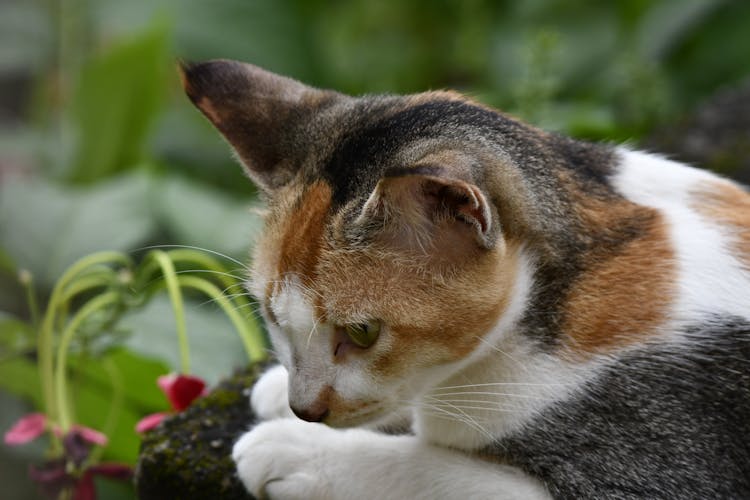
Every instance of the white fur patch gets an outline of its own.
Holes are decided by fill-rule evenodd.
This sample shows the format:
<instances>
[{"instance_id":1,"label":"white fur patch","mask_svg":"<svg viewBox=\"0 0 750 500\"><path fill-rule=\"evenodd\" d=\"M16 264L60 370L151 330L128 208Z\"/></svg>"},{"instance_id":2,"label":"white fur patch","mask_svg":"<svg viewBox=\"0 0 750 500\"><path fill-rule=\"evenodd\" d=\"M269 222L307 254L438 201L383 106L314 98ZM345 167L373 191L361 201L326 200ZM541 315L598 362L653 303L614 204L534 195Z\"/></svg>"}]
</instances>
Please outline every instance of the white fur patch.
<instances>
[{"instance_id":1,"label":"white fur patch","mask_svg":"<svg viewBox=\"0 0 750 500\"><path fill-rule=\"evenodd\" d=\"M270 420L280 418L296 418L290 408L288 400L288 374L286 369L280 365L276 365L264 373L254 385L252 391L250 400L252 408L257 417L263 420Z\"/></svg>"},{"instance_id":2,"label":"white fur patch","mask_svg":"<svg viewBox=\"0 0 750 500\"><path fill-rule=\"evenodd\" d=\"M472 458L459 452L427 445L410 436L388 436L361 429L337 430L319 424L290 419L281 419L260 424L246 434L235 444L232 455L237 465L238 475L248 490L258 498L341 500L356 498L429 499L478 498L538 500L551 498L541 482L514 468Z\"/></svg>"},{"instance_id":3,"label":"white fur patch","mask_svg":"<svg viewBox=\"0 0 750 500\"><path fill-rule=\"evenodd\" d=\"M731 241L724 228L698 214L690 205L695 201L694 195L706 184L714 183L721 178L709 172L671 161L655 155L620 149L623 160L620 170L613 177L613 184L619 192L632 201L659 210L669 224L670 236L677 259L679 296L670 314L673 323L665 326L666 331L675 331L682 325L703 321L709 316L719 314L732 315L750 318L750 301L747 296L750 285L750 278L740 262L733 256L729 249Z\"/></svg>"}]
</instances>

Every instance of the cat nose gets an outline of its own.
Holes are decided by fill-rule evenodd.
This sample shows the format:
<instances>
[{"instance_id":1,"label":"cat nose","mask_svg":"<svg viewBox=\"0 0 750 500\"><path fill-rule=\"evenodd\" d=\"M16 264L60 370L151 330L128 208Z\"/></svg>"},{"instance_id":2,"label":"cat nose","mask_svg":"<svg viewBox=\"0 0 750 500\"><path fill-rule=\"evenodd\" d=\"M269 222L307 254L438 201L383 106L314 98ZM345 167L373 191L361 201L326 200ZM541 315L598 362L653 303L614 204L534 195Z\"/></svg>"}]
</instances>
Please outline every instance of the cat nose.
<instances>
[{"instance_id":1,"label":"cat nose","mask_svg":"<svg viewBox=\"0 0 750 500\"><path fill-rule=\"evenodd\" d=\"M311 406L304 408L298 408L294 406L290 406L293 412L300 419L310 422L321 422L329 415L329 409L326 403L322 402L314 402Z\"/></svg>"}]
</instances>

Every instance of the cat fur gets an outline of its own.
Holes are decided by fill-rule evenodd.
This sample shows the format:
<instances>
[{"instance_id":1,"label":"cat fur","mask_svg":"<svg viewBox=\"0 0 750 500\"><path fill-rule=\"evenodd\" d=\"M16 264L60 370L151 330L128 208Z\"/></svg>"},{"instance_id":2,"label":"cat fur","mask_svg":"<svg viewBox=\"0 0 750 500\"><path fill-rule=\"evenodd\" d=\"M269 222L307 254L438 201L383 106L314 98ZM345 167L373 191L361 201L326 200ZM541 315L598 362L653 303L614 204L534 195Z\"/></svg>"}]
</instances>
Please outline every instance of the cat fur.
<instances>
[{"instance_id":1,"label":"cat fur","mask_svg":"<svg viewBox=\"0 0 750 500\"><path fill-rule=\"evenodd\" d=\"M280 365L257 384L251 401L256 412L267 420L242 437L233 449L239 476L254 495L279 498L750 498L750 197L743 188L719 176L654 155L607 144L593 144L542 131L454 92L353 97L314 88L245 63L218 60L182 66L183 85L190 99L224 135L269 204L265 228L255 247L249 289L261 306ZM373 346L363 350L346 341L343 325L382 320L383 332ZM405 435L383 433L383 429L407 428Z\"/></svg>"}]
</instances>

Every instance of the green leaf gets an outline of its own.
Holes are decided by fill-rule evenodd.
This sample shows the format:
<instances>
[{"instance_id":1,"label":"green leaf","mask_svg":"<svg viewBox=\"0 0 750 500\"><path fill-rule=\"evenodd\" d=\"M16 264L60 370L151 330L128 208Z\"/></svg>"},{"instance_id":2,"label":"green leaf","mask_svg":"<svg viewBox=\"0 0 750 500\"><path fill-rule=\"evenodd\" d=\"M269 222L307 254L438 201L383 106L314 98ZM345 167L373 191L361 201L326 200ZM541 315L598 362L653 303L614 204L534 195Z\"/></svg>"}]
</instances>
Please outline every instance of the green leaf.
<instances>
[{"instance_id":1,"label":"green leaf","mask_svg":"<svg viewBox=\"0 0 750 500\"><path fill-rule=\"evenodd\" d=\"M163 185L159 189L159 198L155 202L160 218L167 226L172 234L179 243L204 248L223 253L242 260L246 258L252 238L261 228L261 221L259 216L251 211L249 203L235 200L215 190L180 177L171 177L163 181Z\"/></svg>"},{"instance_id":2,"label":"green leaf","mask_svg":"<svg viewBox=\"0 0 750 500\"><path fill-rule=\"evenodd\" d=\"M190 350L192 371L210 384L214 384L233 371L235 367L247 365L247 357L241 342L227 318L216 306L200 297L198 302L185 301L185 312ZM166 296L156 296L143 309L126 314L123 318L121 324L130 329L132 333L126 344L129 349L143 356L164 361L170 366L172 371L178 371L180 366L176 332L172 307ZM242 314L253 314L249 309Z\"/></svg>"},{"instance_id":3,"label":"green leaf","mask_svg":"<svg viewBox=\"0 0 750 500\"><path fill-rule=\"evenodd\" d=\"M34 347L35 330L29 324L7 313L0 311L0 363L7 356L20 354L26 350Z\"/></svg>"},{"instance_id":4,"label":"green leaf","mask_svg":"<svg viewBox=\"0 0 750 500\"><path fill-rule=\"evenodd\" d=\"M86 425L106 433L110 441L103 451L102 459L120 461L132 464L136 459L141 440L135 431L135 424L145 415L159 411L167 411L169 407L168 401L156 384L157 377L169 371L164 363L140 356L126 349L120 348L101 358L79 358L71 361L71 368L74 406L76 423Z\"/></svg>"},{"instance_id":5,"label":"green leaf","mask_svg":"<svg viewBox=\"0 0 750 500\"><path fill-rule=\"evenodd\" d=\"M37 366L31 360L21 357L16 357L0 363L0 388L21 397L32 401L36 408L41 408L43 403L41 393L41 388Z\"/></svg>"},{"instance_id":6,"label":"green leaf","mask_svg":"<svg viewBox=\"0 0 750 500\"><path fill-rule=\"evenodd\" d=\"M28 269L32 273L37 284L42 287L51 285L68 265L86 254L102 250L128 250L143 242L153 231L155 227L149 205L150 178L140 173L134 173L91 188L81 189L65 188L40 180L31 182L19 181L9 181L0 185L0 240L7 252L20 268Z\"/></svg>"},{"instance_id":7,"label":"green leaf","mask_svg":"<svg viewBox=\"0 0 750 500\"><path fill-rule=\"evenodd\" d=\"M141 160L147 133L160 107L162 95L166 86L166 69L170 67L167 48L167 29L160 23L132 40L113 47L92 61L83 69L74 95L72 108L74 125L78 134L76 151L67 175L68 179L77 182L88 183L113 174L134 165Z\"/></svg>"}]
</instances>

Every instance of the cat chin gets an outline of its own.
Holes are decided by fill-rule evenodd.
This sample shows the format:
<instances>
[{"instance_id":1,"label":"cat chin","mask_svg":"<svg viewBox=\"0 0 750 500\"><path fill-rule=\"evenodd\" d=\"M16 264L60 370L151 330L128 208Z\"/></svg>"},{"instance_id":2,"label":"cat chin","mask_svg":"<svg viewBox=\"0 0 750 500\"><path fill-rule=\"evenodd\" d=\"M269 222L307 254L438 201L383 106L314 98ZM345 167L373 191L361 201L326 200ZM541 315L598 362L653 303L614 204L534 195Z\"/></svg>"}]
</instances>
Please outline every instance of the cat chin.
<instances>
[{"instance_id":1,"label":"cat chin","mask_svg":"<svg viewBox=\"0 0 750 500\"><path fill-rule=\"evenodd\" d=\"M393 412L380 409L374 409L365 413L359 413L352 415L331 415L323 421L329 427L342 429L358 427L372 429L377 429L388 425L393 419Z\"/></svg>"}]
</instances>

